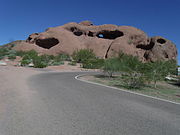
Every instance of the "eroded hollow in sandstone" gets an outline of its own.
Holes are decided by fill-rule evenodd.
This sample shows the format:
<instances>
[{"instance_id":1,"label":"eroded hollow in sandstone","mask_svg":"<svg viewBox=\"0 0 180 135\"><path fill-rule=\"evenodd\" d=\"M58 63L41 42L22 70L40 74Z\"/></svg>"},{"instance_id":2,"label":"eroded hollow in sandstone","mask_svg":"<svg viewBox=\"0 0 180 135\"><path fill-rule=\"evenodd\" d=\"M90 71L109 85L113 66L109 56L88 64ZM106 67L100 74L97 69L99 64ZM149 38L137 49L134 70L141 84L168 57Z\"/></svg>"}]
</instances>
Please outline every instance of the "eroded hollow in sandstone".
<instances>
[{"instance_id":1,"label":"eroded hollow in sandstone","mask_svg":"<svg viewBox=\"0 0 180 135\"><path fill-rule=\"evenodd\" d=\"M158 41L157 42L161 44L167 43L165 42L167 41L161 38L156 40Z\"/></svg>"},{"instance_id":2,"label":"eroded hollow in sandstone","mask_svg":"<svg viewBox=\"0 0 180 135\"><path fill-rule=\"evenodd\" d=\"M104 30L99 32L98 32L96 36L99 38L110 39L115 39L119 37L124 36L124 33L118 30L112 31Z\"/></svg>"},{"instance_id":3,"label":"eroded hollow in sandstone","mask_svg":"<svg viewBox=\"0 0 180 135\"><path fill-rule=\"evenodd\" d=\"M83 32L79 31L75 31L74 33L73 31L74 35L79 36L83 35Z\"/></svg>"},{"instance_id":4,"label":"eroded hollow in sandstone","mask_svg":"<svg viewBox=\"0 0 180 135\"><path fill-rule=\"evenodd\" d=\"M140 45L142 44L135 46L138 48L144 49L145 50L149 50L153 48L155 44L155 43L151 41L148 45Z\"/></svg>"},{"instance_id":5,"label":"eroded hollow in sandstone","mask_svg":"<svg viewBox=\"0 0 180 135\"><path fill-rule=\"evenodd\" d=\"M59 42L59 40L55 38L48 38L44 39L38 39L36 40L36 44L41 47L47 49L49 49L54 46L58 44Z\"/></svg>"}]
</instances>

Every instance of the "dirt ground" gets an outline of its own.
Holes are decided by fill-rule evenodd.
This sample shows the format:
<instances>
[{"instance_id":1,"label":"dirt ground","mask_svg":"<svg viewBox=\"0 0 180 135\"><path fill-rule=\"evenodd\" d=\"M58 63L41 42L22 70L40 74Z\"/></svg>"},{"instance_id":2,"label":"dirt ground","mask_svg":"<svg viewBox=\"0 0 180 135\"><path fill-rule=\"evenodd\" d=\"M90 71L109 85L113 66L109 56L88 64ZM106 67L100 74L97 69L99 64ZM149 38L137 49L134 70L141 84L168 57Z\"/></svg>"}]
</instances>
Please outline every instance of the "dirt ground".
<instances>
[{"instance_id":1,"label":"dirt ground","mask_svg":"<svg viewBox=\"0 0 180 135\"><path fill-rule=\"evenodd\" d=\"M27 93L31 91L32 90L29 90L27 82L28 78L34 75L41 74L39 73L54 72L71 72L78 71L76 72L83 71L97 71L95 70L87 70L79 67L81 66L78 64L75 66L68 65L68 64L66 61L64 65L56 66L50 66L46 68L42 69L31 68L27 67L23 67L17 66L17 62L16 61L14 62L6 61L7 65L8 66L0 66L0 104L2 103L1 100L3 100L3 95L9 93L7 92L12 92L16 90L16 91L18 90L20 94L22 90L24 94L25 90Z\"/></svg>"}]
</instances>

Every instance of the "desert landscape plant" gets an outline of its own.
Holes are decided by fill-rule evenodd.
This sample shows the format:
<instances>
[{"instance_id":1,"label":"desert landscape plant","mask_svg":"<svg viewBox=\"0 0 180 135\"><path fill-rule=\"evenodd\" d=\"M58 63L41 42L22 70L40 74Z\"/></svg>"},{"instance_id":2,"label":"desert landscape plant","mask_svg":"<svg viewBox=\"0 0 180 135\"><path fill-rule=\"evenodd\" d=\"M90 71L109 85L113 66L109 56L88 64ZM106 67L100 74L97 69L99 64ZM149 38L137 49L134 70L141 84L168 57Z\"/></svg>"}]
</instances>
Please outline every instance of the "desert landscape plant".
<instances>
[{"instance_id":1,"label":"desert landscape plant","mask_svg":"<svg viewBox=\"0 0 180 135\"><path fill-rule=\"evenodd\" d=\"M118 59L116 58L108 58L110 59L106 59L104 62L104 64L103 68L102 68L105 73L107 73L109 78L113 77L113 73L120 71L119 70L119 68L120 64L119 66L120 63Z\"/></svg>"},{"instance_id":2,"label":"desert landscape plant","mask_svg":"<svg viewBox=\"0 0 180 135\"><path fill-rule=\"evenodd\" d=\"M82 63L82 67L84 68L91 69L99 69L103 67L104 63L104 59L92 58L94 59L89 59L86 61Z\"/></svg>"},{"instance_id":3,"label":"desert landscape plant","mask_svg":"<svg viewBox=\"0 0 180 135\"><path fill-rule=\"evenodd\" d=\"M72 56L73 60L79 63L84 63L90 59L95 59L96 57L93 51L94 50L88 49L80 49L82 50L77 50L73 52Z\"/></svg>"},{"instance_id":4,"label":"desert landscape plant","mask_svg":"<svg viewBox=\"0 0 180 135\"><path fill-rule=\"evenodd\" d=\"M148 80L152 81L154 84L155 89L157 86L157 82L159 81L163 81L167 75L174 74L174 75L177 74L177 62L173 60L168 60L170 61L163 61L149 62L144 64L144 67L143 71L146 76Z\"/></svg>"}]
</instances>

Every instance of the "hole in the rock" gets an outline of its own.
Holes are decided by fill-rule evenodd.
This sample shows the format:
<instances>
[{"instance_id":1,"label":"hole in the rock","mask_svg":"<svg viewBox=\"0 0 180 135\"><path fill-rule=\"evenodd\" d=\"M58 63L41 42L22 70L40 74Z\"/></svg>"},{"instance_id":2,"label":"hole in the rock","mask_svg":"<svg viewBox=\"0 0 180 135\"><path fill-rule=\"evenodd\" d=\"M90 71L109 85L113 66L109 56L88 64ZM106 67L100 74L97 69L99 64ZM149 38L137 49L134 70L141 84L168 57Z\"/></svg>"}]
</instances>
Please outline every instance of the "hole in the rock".
<instances>
[{"instance_id":1,"label":"hole in the rock","mask_svg":"<svg viewBox=\"0 0 180 135\"><path fill-rule=\"evenodd\" d=\"M28 37L27 41L29 41L33 38L30 37Z\"/></svg>"},{"instance_id":2,"label":"hole in the rock","mask_svg":"<svg viewBox=\"0 0 180 135\"><path fill-rule=\"evenodd\" d=\"M74 35L79 36L80 36L84 33L80 31L76 31L75 33L74 31Z\"/></svg>"},{"instance_id":3,"label":"hole in the rock","mask_svg":"<svg viewBox=\"0 0 180 135\"><path fill-rule=\"evenodd\" d=\"M73 32L78 29L76 27L72 27L70 28L71 32Z\"/></svg>"},{"instance_id":4,"label":"hole in the rock","mask_svg":"<svg viewBox=\"0 0 180 135\"><path fill-rule=\"evenodd\" d=\"M168 54L166 53L168 52L163 52L165 58L169 58Z\"/></svg>"},{"instance_id":5,"label":"hole in the rock","mask_svg":"<svg viewBox=\"0 0 180 135\"><path fill-rule=\"evenodd\" d=\"M118 30L112 31L105 30L100 32L96 35L98 38L111 39L115 39L124 35L124 33Z\"/></svg>"},{"instance_id":6,"label":"hole in the rock","mask_svg":"<svg viewBox=\"0 0 180 135\"><path fill-rule=\"evenodd\" d=\"M148 59L149 55L146 51L144 54L144 58L147 59Z\"/></svg>"},{"instance_id":7,"label":"hole in the rock","mask_svg":"<svg viewBox=\"0 0 180 135\"><path fill-rule=\"evenodd\" d=\"M88 36L93 37L93 35L94 37L93 32L89 31Z\"/></svg>"},{"instance_id":8,"label":"hole in the rock","mask_svg":"<svg viewBox=\"0 0 180 135\"><path fill-rule=\"evenodd\" d=\"M151 41L149 45L140 45L142 44L135 46L138 48L144 49L145 50L149 50L153 48L155 44L155 43Z\"/></svg>"},{"instance_id":9,"label":"hole in the rock","mask_svg":"<svg viewBox=\"0 0 180 135\"><path fill-rule=\"evenodd\" d=\"M104 38L104 35L103 34L99 34L98 37L100 38Z\"/></svg>"},{"instance_id":10,"label":"hole in the rock","mask_svg":"<svg viewBox=\"0 0 180 135\"><path fill-rule=\"evenodd\" d=\"M167 43L165 42L167 41L161 38L156 40L158 41L157 42L161 44Z\"/></svg>"},{"instance_id":11,"label":"hole in the rock","mask_svg":"<svg viewBox=\"0 0 180 135\"><path fill-rule=\"evenodd\" d=\"M49 49L54 46L58 44L59 42L59 40L55 38L49 38L45 39L38 39L36 40L36 44L41 47L47 49Z\"/></svg>"}]
</instances>

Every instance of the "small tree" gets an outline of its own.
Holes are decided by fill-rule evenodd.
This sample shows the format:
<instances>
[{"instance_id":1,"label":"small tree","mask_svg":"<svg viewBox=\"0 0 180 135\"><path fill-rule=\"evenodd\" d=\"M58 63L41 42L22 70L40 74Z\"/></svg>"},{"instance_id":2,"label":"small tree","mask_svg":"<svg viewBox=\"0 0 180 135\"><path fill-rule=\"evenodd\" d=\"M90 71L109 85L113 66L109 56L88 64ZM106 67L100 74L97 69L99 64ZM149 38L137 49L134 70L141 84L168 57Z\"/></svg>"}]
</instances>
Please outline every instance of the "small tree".
<instances>
[{"instance_id":1,"label":"small tree","mask_svg":"<svg viewBox=\"0 0 180 135\"><path fill-rule=\"evenodd\" d=\"M176 61L172 60L168 60L170 61L162 61L150 62L145 64L144 69L146 71L144 71L147 77L150 80L154 82L154 86L156 89L157 85L157 82L160 81L164 80L167 75L170 74L176 74L177 65Z\"/></svg>"},{"instance_id":2,"label":"small tree","mask_svg":"<svg viewBox=\"0 0 180 135\"><path fill-rule=\"evenodd\" d=\"M120 71L119 70L119 64L120 64L118 59L116 58L108 58L110 59L106 59L104 62L103 71L107 73L109 77L113 77L113 73L116 72Z\"/></svg>"},{"instance_id":3,"label":"small tree","mask_svg":"<svg viewBox=\"0 0 180 135\"><path fill-rule=\"evenodd\" d=\"M90 59L95 59L96 57L93 51L94 50L88 49L83 49L75 51L72 55L73 60L79 63L84 63Z\"/></svg>"},{"instance_id":4,"label":"small tree","mask_svg":"<svg viewBox=\"0 0 180 135\"><path fill-rule=\"evenodd\" d=\"M137 57L121 53L120 52L118 57L119 61L119 67L118 69L126 74L123 79L126 86L130 88L137 88L141 87L144 83L144 77L143 68L143 64Z\"/></svg>"}]
</instances>

